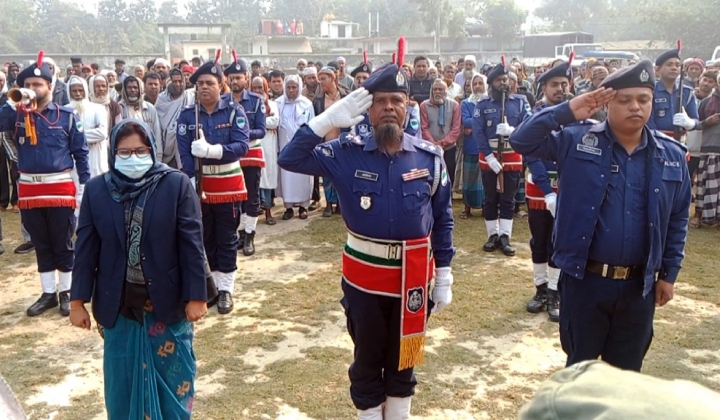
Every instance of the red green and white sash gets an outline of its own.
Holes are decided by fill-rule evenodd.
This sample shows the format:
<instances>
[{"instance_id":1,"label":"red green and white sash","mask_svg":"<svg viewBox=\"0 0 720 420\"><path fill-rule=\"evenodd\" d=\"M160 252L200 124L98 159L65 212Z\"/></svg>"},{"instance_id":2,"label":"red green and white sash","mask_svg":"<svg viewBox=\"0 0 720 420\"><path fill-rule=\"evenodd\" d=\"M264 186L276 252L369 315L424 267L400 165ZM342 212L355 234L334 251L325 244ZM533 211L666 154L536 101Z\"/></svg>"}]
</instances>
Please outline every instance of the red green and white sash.
<instances>
[{"instance_id":1,"label":"red green and white sash","mask_svg":"<svg viewBox=\"0 0 720 420\"><path fill-rule=\"evenodd\" d=\"M434 273L434 263L429 237L403 241L388 241L369 238L349 232L348 240L344 248L342 270L344 279L352 286L368 293L397 297L401 299L400 353L398 370L404 370L423 363L429 292L429 286Z\"/></svg>"},{"instance_id":2,"label":"red green and white sash","mask_svg":"<svg viewBox=\"0 0 720 420\"><path fill-rule=\"evenodd\" d=\"M245 155L240 159L240 163L241 167L258 167L265 168L265 163L264 154L261 141L259 138L250 142L250 147L246 155Z\"/></svg>"},{"instance_id":3,"label":"red green and white sash","mask_svg":"<svg viewBox=\"0 0 720 420\"><path fill-rule=\"evenodd\" d=\"M65 207L76 208L76 187L69 170L65 172L48 174L33 174L21 173L18 182L18 207L21 209L44 208L49 207Z\"/></svg>"},{"instance_id":4,"label":"red green and white sash","mask_svg":"<svg viewBox=\"0 0 720 420\"><path fill-rule=\"evenodd\" d=\"M547 210L543 191L532 181L532 174L528 174L526 185L526 197L528 205L528 208L536 210ZM547 175L553 190L557 195L558 192L558 175L556 171L548 171Z\"/></svg>"},{"instance_id":5,"label":"red green and white sash","mask_svg":"<svg viewBox=\"0 0 720 420\"><path fill-rule=\"evenodd\" d=\"M507 139L504 143L504 149L502 154L503 170L510 172L522 172L523 168L521 155L513 150ZM491 170L485 159L484 153L479 153L479 163L480 169L488 171ZM496 159L498 155L498 139L490 139L489 142L490 147Z\"/></svg>"},{"instance_id":6,"label":"red green and white sash","mask_svg":"<svg viewBox=\"0 0 720 420\"><path fill-rule=\"evenodd\" d=\"M203 172L202 184L203 192L203 202L210 204L228 203L244 201L248 198L243 173L238 161L232 163L221 165L203 165Z\"/></svg>"}]
</instances>

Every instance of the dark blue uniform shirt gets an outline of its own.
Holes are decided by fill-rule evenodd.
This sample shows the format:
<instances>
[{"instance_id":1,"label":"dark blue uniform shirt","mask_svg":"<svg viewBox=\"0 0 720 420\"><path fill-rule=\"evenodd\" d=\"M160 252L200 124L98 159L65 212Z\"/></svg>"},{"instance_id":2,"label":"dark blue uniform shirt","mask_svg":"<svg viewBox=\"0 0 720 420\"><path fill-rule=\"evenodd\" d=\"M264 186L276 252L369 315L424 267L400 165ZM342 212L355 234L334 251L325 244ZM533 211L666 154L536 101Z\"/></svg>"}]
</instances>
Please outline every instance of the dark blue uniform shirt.
<instances>
[{"instance_id":1,"label":"dark blue uniform shirt","mask_svg":"<svg viewBox=\"0 0 720 420\"><path fill-rule=\"evenodd\" d=\"M258 95L245 89L242 91L242 98L239 103L242 106L247 118L249 125L249 140L263 139L266 134L266 119L264 103L262 98ZM232 93L228 93L222 96L222 98L229 102L233 101Z\"/></svg>"},{"instance_id":2,"label":"dark blue uniform shirt","mask_svg":"<svg viewBox=\"0 0 720 420\"><path fill-rule=\"evenodd\" d=\"M76 166L80 184L85 184L90 177L90 172L88 162L88 149L81 119L77 115L73 109L50 103L41 112L42 118L36 114L33 116L38 140L37 145L31 145L25 129L24 117L18 113L7 103L0 108L0 132L11 131L18 150L18 168L20 172L31 174L43 174L63 172L71 169Z\"/></svg>"},{"instance_id":3,"label":"dark blue uniform shirt","mask_svg":"<svg viewBox=\"0 0 720 420\"><path fill-rule=\"evenodd\" d=\"M477 102L473 115L473 121L472 125L473 133L477 141L479 151L485 156L492 156L492 151L489 141L497 138L496 133L497 125L502 123L500 117L502 105L500 101L496 101L490 97ZM506 96L505 115L508 124L513 127L519 126L531 113L531 108L525 96L516 94L510 94Z\"/></svg>"},{"instance_id":4,"label":"dark blue uniform shirt","mask_svg":"<svg viewBox=\"0 0 720 420\"><path fill-rule=\"evenodd\" d=\"M668 92L663 83L658 79L655 86L653 96L653 107L651 117L647 124L649 128L664 131L673 131L675 127L673 124L673 116L680 111L676 110L679 87L679 82L675 84L675 87L672 94ZM697 121L699 119L697 102L692 88L685 86L683 88L683 98L682 102L688 116Z\"/></svg>"},{"instance_id":5,"label":"dark blue uniform shirt","mask_svg":"<svg viewBox=\"0 0 720 420\"><path fill-rule=\"evenodd\" d=\"M248 152L249 126L246 115L242 107L238 103L221 98L217 104L215 109L210 115L201 105L199 113L200 126L208 143L223 145L223 154L221 159L202 159L202 165L218 165L237 161ZM183 172L190 177L194 177L194 157L191 152L191 144L196 138L195 115L194 105L183 110L178 117L177 124L177 138L180 157L183 164Z\"/></svg>"},{"instance_id":6,"label":"dark blue uniform shirt","mask_svg":"<svg viewBox=\"0 0 720 420\"><path fill-rule=\"evenodd\" d=\"M363 138L344 133L339 139L324 143L308 126L303 126L280 154L278 164L288 171L330 178L338 194L347 227L353 232L376 239L395 240L417 239L430 236L437 267L449 267L453 256L452 233L454 224L451 205L451 184L447 175L442 157L442 149L424 140L404 135L401 151L394 156L378 151L374 136L370 135ZM431 195L432 186L436 176L441 176L436 193ZM439 165L439 174L435 174L435 164Z\"/></svg>"}]
</instances>

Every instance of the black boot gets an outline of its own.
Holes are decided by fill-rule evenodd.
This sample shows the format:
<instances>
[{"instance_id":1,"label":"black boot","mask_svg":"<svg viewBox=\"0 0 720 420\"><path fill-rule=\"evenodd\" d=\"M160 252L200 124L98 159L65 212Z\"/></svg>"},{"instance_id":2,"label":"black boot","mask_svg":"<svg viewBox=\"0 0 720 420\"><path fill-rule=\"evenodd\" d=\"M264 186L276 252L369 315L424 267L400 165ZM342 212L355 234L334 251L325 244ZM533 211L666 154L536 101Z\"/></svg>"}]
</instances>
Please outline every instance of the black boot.
<instances>
[{"instance_id":1,"label":"black boot","mask_svg":"<svg viewBox=\"0 0 720 420\"><path fill-rule=\"evenodd\" d=\"M540 313L544 309L548 299L548 295L547 282L539 286L536 286L536 292L532 299L526 303L526 310L531 313Z\"/></svg>"},{"instance_id":2,"label":"black boot","mask_svg":"<svg viewBox=\"0 0 720 420\"><path fill-rule=\"evenodd\" d=\"M255 232L249 233L245 232L245 237L243 251L243 255L246 256L250 256L254 254L255 253L254 240Z\"/></svg>"},{"instance_id":3,"label":"black boot","mask_svg":"<svg viewBox=\"0 0 720 420\"><path fill-rule=\"evenodd\" d=\"M59 293L59 311L62 316L69 316L70 312L70 291L68 290Z\"/></svg>"},{"instance_id":4,"label":"black boot","mask_svg":"<svg viewBox=\"0 0 720 420\"><path fill-rule=\"evenodd\" d=\"M238 231L238 252L242 250L244 250L245 245L245 236L246 234L244 230L240 231Z\"/></svg>"},{"instance_id":5,"label":"black boot","mask_svg":"<svg viewBox=\"0 0 720 420\"><path fill-rule=\"evenodd\" d=\"M559 294L557 290L547 289L547 310L549 317L550 321L555 322L559 322Z\"/></svg>"},{"instance_id":6,"label":"black boot","mask_svg":"<svg viewBox=\"0 0 720 420\"><path fill-rule=\"evenodd\" d=\"M28 316L32 317L40 315L47 310L52 308L58 306L58 298L56 293L43 293L39 299L32 305L28 308L27 313Z\"/></svg>"},{"instance_id":7,"label":"black boot","mask_svg":"<svg viewBox=\"0 0 720 420\"><path fill-rule=\"evenodd\" d=\"M515 249L510 246L510 241L508 235L502 234L498 239L497 244L497 248L500 249L505 256L514 256L515 254Z\"/></svg>"},{"instance_id":8,"label":"black boot","mask_svg":"<svg viewBox=\"0 0 720 420\"><path fill-rule=\"evenodd\" d=\"M227 314L231 312L234 306L234 304L231 293L226 291L220 291L217 305L219 314Z\"/></svg>"},{"instance_id":9,"label":"black boot","mask_svg":"<svg viewBox=\"0 0 720 420\"><path fill-rule=\"evenodd\" d=\"M496 250L497 248L498 235L496 234L492 234L488 239L488 241L484 244L483 249L486 252L492 252Z\"/></svg>"},{"instance_id":10,"label":"black boot","mask_svg":"<svg viewBox=\"0 0 720 420\"><path fill-rule=\"evenodd\" d=\"M331 217L333 212L332 205L333 204L328 204L323 211L322 216L323 217Z\"/></svg>"}]
</instances>

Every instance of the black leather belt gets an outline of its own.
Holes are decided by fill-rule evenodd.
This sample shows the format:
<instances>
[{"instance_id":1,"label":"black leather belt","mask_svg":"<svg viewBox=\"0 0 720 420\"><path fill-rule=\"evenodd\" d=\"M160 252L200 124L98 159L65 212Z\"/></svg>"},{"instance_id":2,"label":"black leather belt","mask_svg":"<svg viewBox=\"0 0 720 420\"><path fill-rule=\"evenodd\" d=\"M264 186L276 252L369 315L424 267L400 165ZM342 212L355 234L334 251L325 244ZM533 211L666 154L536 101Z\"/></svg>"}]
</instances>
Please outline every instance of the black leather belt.
<instances>
[{"instance_id":1,"label":"black leather belt","mask_svg":"<svg viewBox=\"0 0 720 420\"><path fill-rule=\"evenodd\" d=\"M621 280L638 279L644 277L644 266L633 266L627 267L613 266L590 260L588 260L586 266L586 270L592 273L598 274L606 278L616 280Z\"/></svg>"}]
</instances>

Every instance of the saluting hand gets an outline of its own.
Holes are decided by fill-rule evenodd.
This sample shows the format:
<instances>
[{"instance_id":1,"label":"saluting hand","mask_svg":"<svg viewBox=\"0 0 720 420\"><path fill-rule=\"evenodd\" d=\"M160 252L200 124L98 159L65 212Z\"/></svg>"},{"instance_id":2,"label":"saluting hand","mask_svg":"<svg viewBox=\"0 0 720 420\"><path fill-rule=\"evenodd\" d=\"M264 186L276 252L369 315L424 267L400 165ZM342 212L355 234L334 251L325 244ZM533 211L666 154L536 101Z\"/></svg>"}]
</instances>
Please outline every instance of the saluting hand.
<instances>
[{"instance_id":1,"label":"saluting hand","mask_svg":"<svg viewBox=\"0 0 720 420\"><path fill-rule=\"evenodd\" d=\"M363 121L363 114L372 104L372 94L363 88L359 88L332 105L322 113L314 117L308 124L311 130L319 137L323 137L336 128L348 128Z\"/></svg>"},{"instance_id":2,"label":"saluting hand","mask_svg":"<svg viewBox=\"0 0 720 420\"><path fill-rule=\"evenodd\" d=\"M616 93L613 89L599 88L597 90L580 95L570 100L569 105L573 113L573 115L577 121L588 119L603 108L609 101L613 99Z\"/></svg>"}]
</instances>

